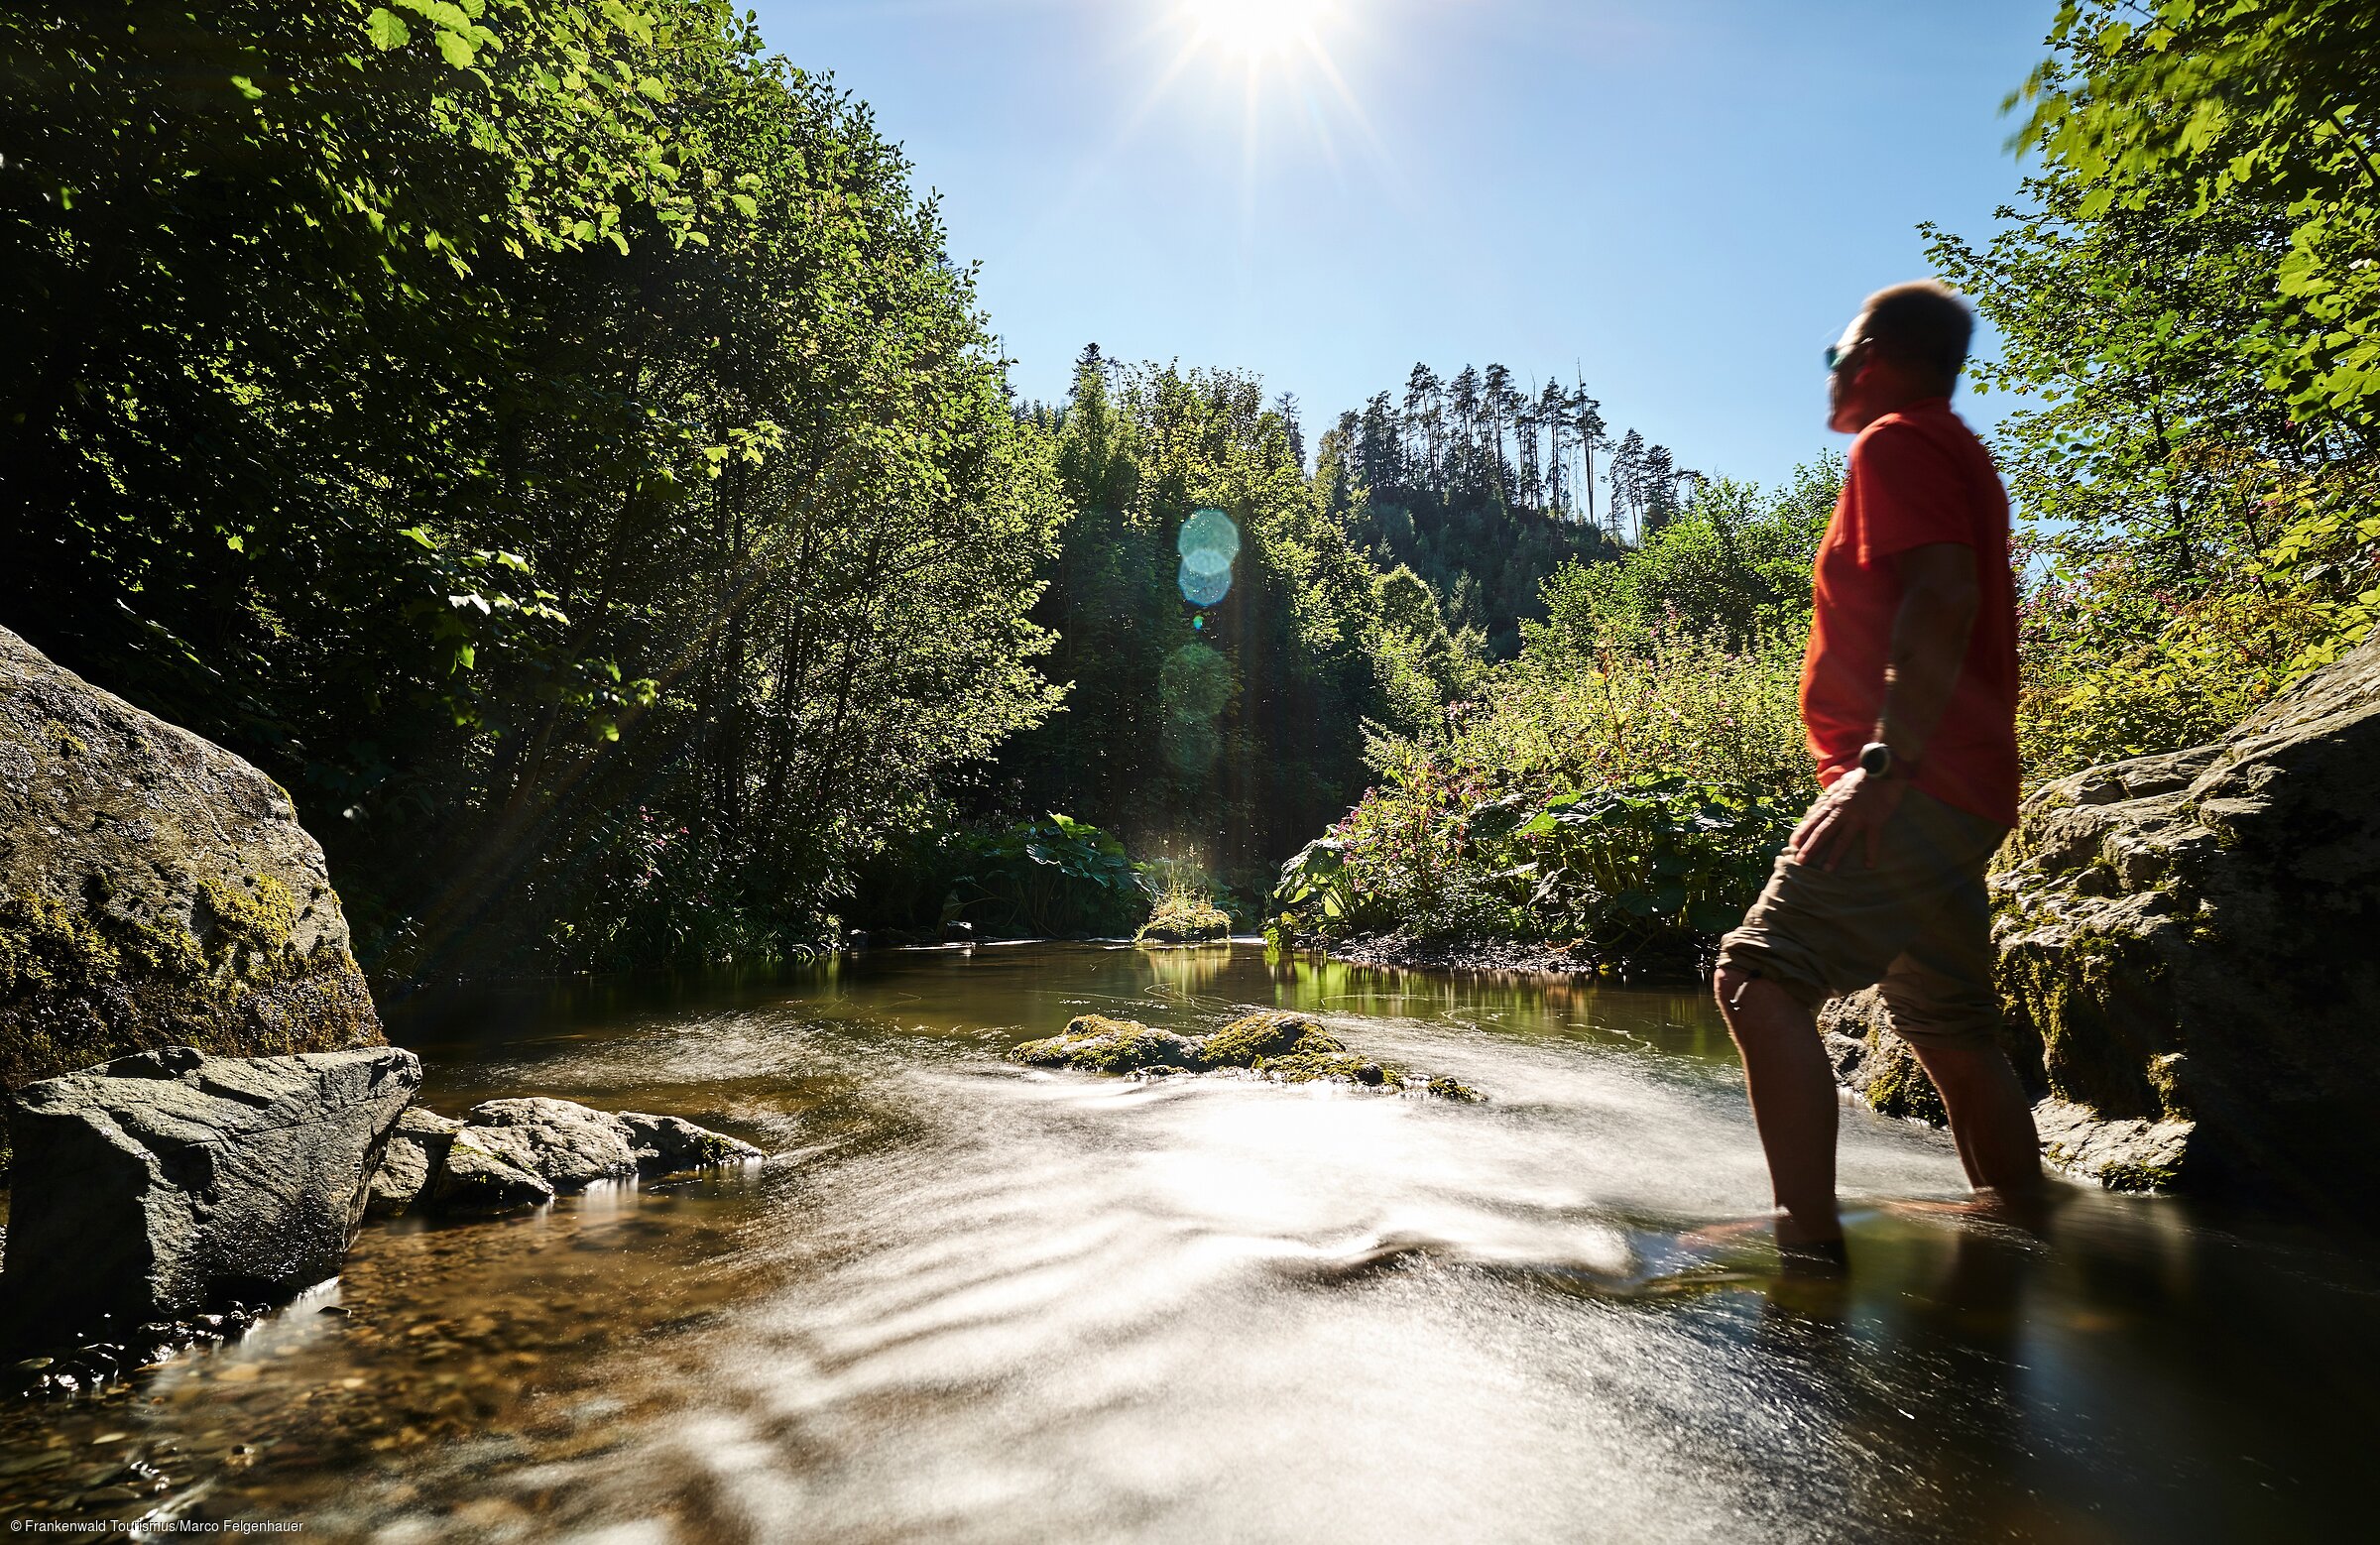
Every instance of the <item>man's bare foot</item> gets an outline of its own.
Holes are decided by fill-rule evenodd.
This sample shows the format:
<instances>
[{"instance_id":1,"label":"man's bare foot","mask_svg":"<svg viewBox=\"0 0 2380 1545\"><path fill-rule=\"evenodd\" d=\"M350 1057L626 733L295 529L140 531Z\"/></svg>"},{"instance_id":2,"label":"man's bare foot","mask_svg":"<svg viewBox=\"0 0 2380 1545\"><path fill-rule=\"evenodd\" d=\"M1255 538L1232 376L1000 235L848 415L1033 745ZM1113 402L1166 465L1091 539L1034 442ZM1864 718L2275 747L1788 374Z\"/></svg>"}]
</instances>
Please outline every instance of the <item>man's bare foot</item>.
<instances>
[{"instance_id":1,"label":"man's bare foot","mask_svg":"<svg viewBox=\"0 0 2380 1545\"><path fill-rule=\"evenodd\" d=\"M1768 1214L1706 1226L1678 1237L1681 1245L1689 1248L1726 1248L1769 1234L1774 1240L1785 1276L1840 1276L1847 1272L1847 1252L1839 1222L1831 1234L1820 1235L1806 1229L1782 1210Z\"/></svg>"},{"instance_id":2,"label":"man's bare foot","mask_svg":"<svg viewBox=\"0 0 2380 1545\"><path fill-rule=\"evenodd\" d=\"M2040 1233L2047 1225L2051 1210L2051 1190L2046 1185L2025 1193L2009 1193L1988 1187L1976 1189L1970 1197L1959 1200L1904 1200L1884 1204L1888 1210L1901 1215L1951 1217L2002 1224L2030 1233Z\"/></svg>"}]
</instances>

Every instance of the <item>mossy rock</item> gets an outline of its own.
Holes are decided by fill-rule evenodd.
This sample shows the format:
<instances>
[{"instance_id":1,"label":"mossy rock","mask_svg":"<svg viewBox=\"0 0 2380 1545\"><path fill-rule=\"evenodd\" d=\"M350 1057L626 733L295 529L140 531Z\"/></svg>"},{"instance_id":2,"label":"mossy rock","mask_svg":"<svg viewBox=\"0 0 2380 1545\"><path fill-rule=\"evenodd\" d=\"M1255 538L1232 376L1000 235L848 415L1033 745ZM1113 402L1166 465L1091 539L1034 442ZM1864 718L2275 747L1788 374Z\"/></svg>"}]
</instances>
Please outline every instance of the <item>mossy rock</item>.
<instances>
[{"instance_id":1,"label":"mossy rock","mask_svg":"<svg viewBox=\"0 0 2380 1545\"><path fill-rule=\"evenodd\" d=\"M280 1055L385 1043L320 848L303 830L284 789L253 766L85 682L0 629L0 1088L9 1089L159 1046L189 1045L222 1056Z\"/></svg>"},{"instance_id":2,"label":"mossy rock","mask_svg":"<svg viewBox=\"0 0 2380 1545\"><path fill-rule=\"evenodd\" d=\"M1170 900L1160 904L1148 920L1135 934L1135 944L1178 944L1205 943L1229 939L1232 923L1228 914L1207 901L1179 903Z\"/></svg>"},{"instance_id":3,"label":"mossy rock","mask_svg":"<svg viewBox=\"0 0 2380 1545\"><path fill-rule=\"evenodd\" d=\"M1326 1056L1344 1054L1347 1048L1313 1016L1292 1011L1260 1010L1234 1021L1204 1038L1201 1044L1206 1066L1260 1069L1268 1060L1300 1056Z\"/></svg>"},{"instance_id":4,"label":"mossy rock","mask_svg":"<svg viewBox=\"0 0 2380 1545\"><path fill-rule=\"evenodd\" d=\"M1122 1074L1167 1066L1196 1069L1204 1066L1195 1043L1182 1035L1132 1021L1086 1013L1070 1021L1063 1035L1021 1044L1009 1052L1010 1059L1029 1066L1070 1068L1108 1074Z\"/></svg>"},{"instance_id":5,"label":"mossy rock","mask_svg":"<svg viewBox=\"0 0 2380 1545\"><path fill-rule=\"evenodd\" d=\"M1484 1100L1478 1092L1449 1078L1421 1078L1399 1064L1377 1062L1352 1053L1313 1016L1290 1011L1266 1010L1248 1015L1203 1038L1190 1038L1132 1021L1084 1014L1071 1021L1062 1035L1017 1046L1009 1058L1030 1066L1061 1067L1100 1073L1159 1075L1239 1068L1287 1085L1339 1079L1361 1086L1469 1102Z\"/></svg>"}]
</instances>

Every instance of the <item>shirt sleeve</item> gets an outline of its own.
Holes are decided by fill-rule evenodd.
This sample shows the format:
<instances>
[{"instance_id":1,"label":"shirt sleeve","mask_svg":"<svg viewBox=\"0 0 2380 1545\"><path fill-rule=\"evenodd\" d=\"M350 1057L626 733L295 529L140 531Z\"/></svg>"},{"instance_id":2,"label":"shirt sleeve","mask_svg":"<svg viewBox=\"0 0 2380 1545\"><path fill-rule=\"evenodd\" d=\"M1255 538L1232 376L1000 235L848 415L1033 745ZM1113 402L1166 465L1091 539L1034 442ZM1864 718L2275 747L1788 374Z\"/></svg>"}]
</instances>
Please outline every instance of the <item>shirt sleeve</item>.
<instances>
[{"instance_id":1,"label":"shirt sleeve","mask_svg":"<svg viewBox=\"0 0 2380 1545\"><path fill-rule=\"evenodd\" d=\"M1921 429L1907 422L1889 421L1876 425L1854 443L1845 475L1854 482L1860 516L1859 548L1862 562L1871 563L1920 546L1943 543L1977 546L1969 491L1954 457Z\"/></svg>"}]
</instances>

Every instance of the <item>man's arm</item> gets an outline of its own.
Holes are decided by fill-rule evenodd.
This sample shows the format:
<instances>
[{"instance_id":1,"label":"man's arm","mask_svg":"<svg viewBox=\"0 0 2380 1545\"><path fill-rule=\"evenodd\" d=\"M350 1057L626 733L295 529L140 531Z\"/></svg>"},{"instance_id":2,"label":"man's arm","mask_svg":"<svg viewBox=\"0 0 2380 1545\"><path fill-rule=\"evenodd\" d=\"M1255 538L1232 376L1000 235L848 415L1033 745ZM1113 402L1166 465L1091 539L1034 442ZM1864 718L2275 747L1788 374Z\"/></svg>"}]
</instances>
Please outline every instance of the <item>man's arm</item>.
<instances>
[{"instance_id":1,"label":"man's arm","mask_svg":"<svg viewBox=\"0 0 2380 1545\"><path fill-rule=\"evenodd\" d=\"M1884 702L1874 738L1892 747L1895 758L1914 768L1921 765L1961 674L1980 596L1974 548L1962 543L1935 543L1908 549L1894 560L1903 595L1892 632Z\"/></svg>"},{"instance_id":2,"label":"man's arm","mask_svg":"<svg viewBox=\"0 0 2380 1545\"><path fill-rule=\"evenodd\" d=\"M1980 596L1974 548L1963 543L1931 543L1906 550L1893 559L1902 594L1891 637L1884 703L1874 737L1892 747L1895 759L1913 769L1922 763L1960 677ZM1903 776L1875 780L1856 768L1841 777L1795 831L1791 846L1798 860L1834 867L1854 844L1863 845L1868 863L1876 862L1882 829L1908 784Z\"/></svg>"}]
</instances>

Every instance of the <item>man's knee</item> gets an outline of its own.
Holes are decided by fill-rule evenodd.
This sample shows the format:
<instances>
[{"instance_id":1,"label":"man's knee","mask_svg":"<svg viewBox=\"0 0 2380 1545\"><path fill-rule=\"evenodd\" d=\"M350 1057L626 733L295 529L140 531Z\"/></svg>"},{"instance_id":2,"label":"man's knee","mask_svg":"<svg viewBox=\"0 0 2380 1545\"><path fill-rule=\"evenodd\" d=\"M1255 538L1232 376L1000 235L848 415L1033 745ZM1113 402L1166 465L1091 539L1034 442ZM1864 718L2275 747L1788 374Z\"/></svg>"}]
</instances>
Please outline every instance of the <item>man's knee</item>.
<instances>
[{"instance_id":1,"label":"man's knee","mask_svg":"<svg viewBox=\"0 0 2380 1545\"><path fill-rule=\"evenodd\" d=\"M1715 1001L1722 1010L1731 1015L1739 1004L1746 985L1758 979L1750 973L1723 965L1713 973L1712 984Z\"/></svg>"}]
</instances>

